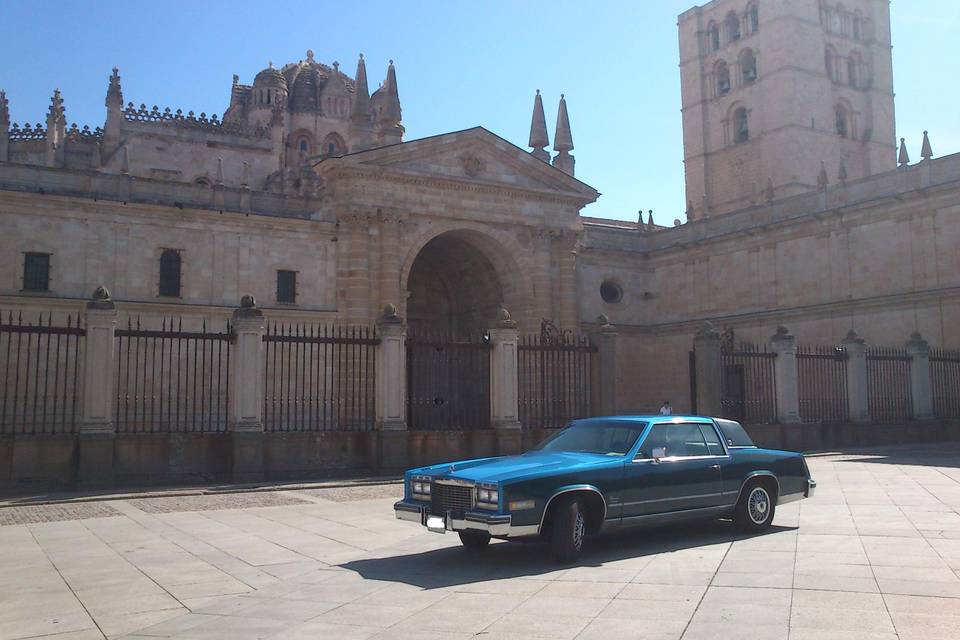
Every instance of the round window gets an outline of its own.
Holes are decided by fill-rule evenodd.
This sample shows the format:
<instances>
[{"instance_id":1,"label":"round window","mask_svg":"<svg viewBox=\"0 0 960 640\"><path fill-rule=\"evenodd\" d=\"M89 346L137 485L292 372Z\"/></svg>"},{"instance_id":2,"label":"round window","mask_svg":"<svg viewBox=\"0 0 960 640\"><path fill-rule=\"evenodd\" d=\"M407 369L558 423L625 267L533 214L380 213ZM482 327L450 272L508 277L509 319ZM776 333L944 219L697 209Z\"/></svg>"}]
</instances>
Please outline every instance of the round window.
<instances>
[{"instance_id":1,"label":"round window","mask_svg":"<svg viewBox=\"0 0 960 640\"><path fill-rule=\"evenodd\" d=\"M600 288L600 293L603 300L607 303L613 304L621 302L623 295L623 291L619 285L609 280L602 281Z\"/></svg>"}]
</instances>

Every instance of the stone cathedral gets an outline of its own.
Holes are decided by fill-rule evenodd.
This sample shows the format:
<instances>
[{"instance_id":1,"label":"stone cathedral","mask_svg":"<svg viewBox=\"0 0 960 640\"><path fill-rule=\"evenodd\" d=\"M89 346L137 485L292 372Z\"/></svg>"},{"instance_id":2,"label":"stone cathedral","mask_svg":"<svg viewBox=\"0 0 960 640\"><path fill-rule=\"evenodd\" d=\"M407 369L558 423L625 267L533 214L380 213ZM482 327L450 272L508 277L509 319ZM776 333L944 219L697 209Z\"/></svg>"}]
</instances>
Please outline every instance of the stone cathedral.
<instances>
[{"instance_id":1,"label":"stone cathedral","mask_svg":"<svg viewBox=\"0 0 960 640\"><path fill-rule=\"evenodd\" d=\"M686 188L685 222L673 226L586 217L580 211L600 194L575 178L571 118L561 95L551 140L541 95L535 96L527 151L481 127L405 140L398 64L377 62L381 87L370 94L367 63L361 55L353 75L306 52L305 60L261 70L248 85L235 75L223 116L136 105L136 96L125 95L119 70L107 75L104 123L96 127L69 125L65 98L55 91L44 124L11 124L6 94L0 93L0 309L68 313L80 309L98 285L108 287L123 316L148 319L175 316L193 322L227 318L242 296L250 293L273 321L370 324L391 304L410 325L453 334L482 331L506 308L525 334L539 332L542 320L581 333L609 322L618 333L616 399L621 412L652 411L667 397L680 411L690 407L688 352L695 332L705 321L759 343L786 324L802 343L832 344L853 329L874 345L900 345L916 330L934 346L960 348L960 155L936 157L925 132L898 132L910 142L895 144L889 4L884 0L820 1L714 0L679 16ZM574 117L578 92L575 84L566 90Z\"/></svg>"}]
</instances>

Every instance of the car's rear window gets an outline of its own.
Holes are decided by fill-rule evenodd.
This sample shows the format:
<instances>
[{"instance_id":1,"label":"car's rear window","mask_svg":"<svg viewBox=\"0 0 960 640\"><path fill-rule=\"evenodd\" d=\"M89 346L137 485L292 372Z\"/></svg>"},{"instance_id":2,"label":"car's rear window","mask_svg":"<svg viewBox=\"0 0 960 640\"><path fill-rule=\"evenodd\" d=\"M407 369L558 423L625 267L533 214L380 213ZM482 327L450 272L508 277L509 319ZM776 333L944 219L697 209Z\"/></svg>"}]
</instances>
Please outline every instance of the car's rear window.
<instances>
[{"instance_id":1,"label":"car's rear window","mask_svg":"<svg viewBox=\"0 0 960 640\"><path fill-rule=\"evenodd\" d=\"M728 447L754 447L756 446L744 429L740 424L734 421L720 419L716 419L716 422L727 441Z\"/></svg>"}]
</instances>

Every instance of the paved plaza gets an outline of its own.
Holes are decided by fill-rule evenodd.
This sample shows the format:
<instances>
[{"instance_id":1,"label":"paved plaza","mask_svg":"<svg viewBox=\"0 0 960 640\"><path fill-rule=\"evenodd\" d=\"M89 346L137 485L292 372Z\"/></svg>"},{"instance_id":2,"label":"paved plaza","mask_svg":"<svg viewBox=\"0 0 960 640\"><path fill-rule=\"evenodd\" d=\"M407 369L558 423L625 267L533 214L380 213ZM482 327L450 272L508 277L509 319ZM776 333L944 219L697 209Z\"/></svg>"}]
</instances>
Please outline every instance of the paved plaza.
<instances>
[{"instance_id":1,"label":"paved plaza","mask_svg":"<svg viewBox=\"0 0 960 640\"><path fill-rule=\"evenodd\" d=\"M780 507L771 533L754 537L739 536L724 522L629 533L594 539L579 565L558 567L539 544L494 543L483 552L466 552L455 535L438 535L394 519L391 507L401 485L131 498L0 508L0 638L50 637L59 640L114 638L252 639L483 638L617 639L886 640L896 639L954 640L960 636L960 445L870 449L808 459L818 490L816 498Z\"/></svg>"}]
</instances>

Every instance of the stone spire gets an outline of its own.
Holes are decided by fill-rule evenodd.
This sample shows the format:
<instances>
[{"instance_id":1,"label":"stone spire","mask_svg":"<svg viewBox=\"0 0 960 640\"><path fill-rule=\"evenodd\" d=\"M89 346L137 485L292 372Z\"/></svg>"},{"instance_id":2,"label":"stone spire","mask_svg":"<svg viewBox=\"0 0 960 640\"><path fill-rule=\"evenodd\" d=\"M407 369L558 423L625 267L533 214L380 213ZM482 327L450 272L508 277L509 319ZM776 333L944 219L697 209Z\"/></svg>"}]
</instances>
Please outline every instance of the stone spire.
<instances>
[{"instance_id":1,"label":"stone spire","mask_svg":"<svg viewBox=\"0 0 960 640\"><path fill-rule=\"evenodd\" d=\"M655 229L655 225L653 217L653 211L652 209L648 211L648 221L647 226L650 231L654 231Z\"/></svg>"},{"instance_id":2,"label":"stone spire","mask_svg":"<svg viewBox=\"0 0 960 640\"><path fill-rule=\"evenodd\" d=\"M351 151L358 151L367 149L372 146L372 129L370 119L370 101L364 57L361 52L358 60L355 81L355 90L351 108L350 138L349 143Z\"/></svg>"},{"instance_id":3,"label":"stone spire","mask_svg":"<svg viewBox=\"0 0 960 640\"><path fill-rule=\"evenodd\" d=\"M898 159L898 163L900 167L904 167L908 166L910 161L908 153L905 142L905 138L901 138Z\"/></svg>"},{"instance_id":4,"label":"stone spire","mask_svg":"<svg viewBox=\"0 0 960 640\"><path fill-rule=\"evenodd\" d=\"M64 150L66 131L66 121L63 101L59 89L54 90L46 121L47 126L46 141L46 165L53 167L62 167L64 159Z\"/></svg>"},{"instance_id":5,"label":"stone spire","mask_svg":"<svg viewBox=\"0 0 960 640\"><path fill-rule=\"evenodd\" d=\"M574 172L575 158L568 153L574 148L566 103L564 94L561 94L557 118L556 130L555 132L553 149L558 152L553 161L553 166L573 176Z\"/></svg>"},{"instance_id":6,"label":"stone spire","mask_svg":"<svg viewBox=\"0 0 960 640\"><path fill-rule=\"evenodd\" d=\"M933 155L931 143L930 143L927 131L923 131L923 140L921 152L921 156L924 161L932 159Z\"/></svg>"},{"instance_id":7,"label":"stone spire","mask_svg":"<svg viewBox=\"0 0 960 640\"><path fill-rule=\"evenodd\" d=\"M9 127L10 123L9 116L8 100L4 91L0 90L0 162L7 162L9 158Z\"/></svg>"},{"instance_id":8,"label":"stone spire","mask_svg":"<svg viewBox=\"0 0 960 640\"><path fill-rule=\"evenodd\" d=\"M104 132L101 150L101 157L104 162L113 154L120 145L122 120L123 120L123 98L118 68L114 66L110 79L105 101L107 109L107 115L104 127Z\"/></svg>"},{"instance_id":9,"label":"stone spire","mask_svg":"<svg viewBox=\"0 0 960 640\"><path fill-rule=\"evenodd\" d=\"M380 97L381 102L377 119L377 124L379 143L385 145L401 142L404 129L400 123L402 118L394 60L390 60L385 81L379 91L382 92Z\"/></svg>"},{"instance_id":10,"label":"stone spire","mask_svg":"<svg viewBox=\"0 0 960 640\"><path fill-rule=\"evenodd\" d=\"M537 88L535 98L528 145L534 150L531 153L534 157L548 163L550 162L550 154L545 149L549 144L544 112L540 90Z\"/></svg>"}]
</instances>

